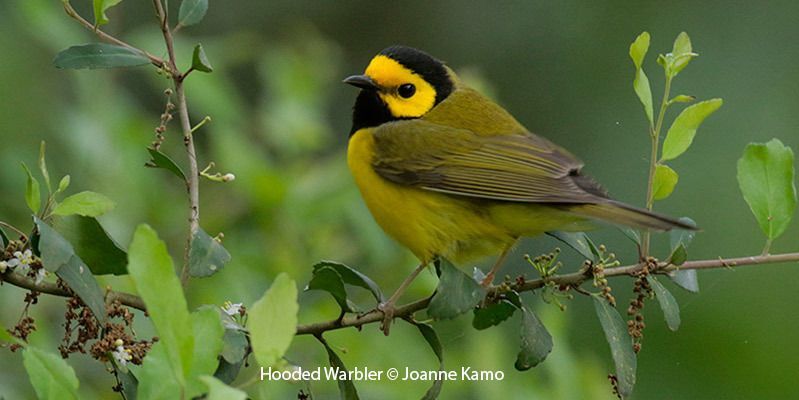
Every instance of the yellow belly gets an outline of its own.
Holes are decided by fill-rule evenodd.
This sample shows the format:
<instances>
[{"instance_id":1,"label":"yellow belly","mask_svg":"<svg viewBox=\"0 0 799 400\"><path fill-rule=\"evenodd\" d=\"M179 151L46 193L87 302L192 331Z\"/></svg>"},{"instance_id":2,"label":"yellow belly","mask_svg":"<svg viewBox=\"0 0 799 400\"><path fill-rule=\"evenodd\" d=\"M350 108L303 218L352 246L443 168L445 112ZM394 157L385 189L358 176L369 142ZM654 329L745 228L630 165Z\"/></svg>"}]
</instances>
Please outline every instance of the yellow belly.
<instances>
[{"instance_id":1,"label":"yellow belly","mask_svg":"<svg viewBox=\"0 0 799 400\"><path fill-rule=\"evenodd\" d=\"M393 183L379 176L372 167L374 142L371 129L358 130L350 139L348 150L348 164L367 206L375 219L385 232L411 251L423 262L430 262L436 256L442 256L456 263L460 263L498 253L522 236L536 236L548 231L563 229L572 230L569 225L584 219L557 207L536 204L490 201L443 194Z\"/></svg>"},{"instance_id":2,"label":"yellow belly","mask_svg":"<svg viewBox=\"0 0 799 400\"><path fill-rule=\"evenodd\" d=\"M484 207L470 200L396 184L381 177L373 170L372 163L374 141L370 128L357 131L350 139L348 150L348 164L366 204L376 221L387 234L409 249L423 262L430 262L436 256L442 256L457 263L497 253L504 247L514 242L516 238L490 221L489 207Z\"/></svg>"}]
</instances>

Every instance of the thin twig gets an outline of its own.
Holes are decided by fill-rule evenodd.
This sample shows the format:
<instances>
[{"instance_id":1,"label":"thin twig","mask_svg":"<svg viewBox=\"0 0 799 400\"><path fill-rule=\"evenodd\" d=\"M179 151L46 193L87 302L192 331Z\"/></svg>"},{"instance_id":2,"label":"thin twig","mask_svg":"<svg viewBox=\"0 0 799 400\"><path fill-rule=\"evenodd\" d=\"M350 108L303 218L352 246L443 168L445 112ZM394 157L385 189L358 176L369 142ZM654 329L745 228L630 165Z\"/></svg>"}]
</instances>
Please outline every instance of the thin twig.
<instances>
[{"instance_id":1,"label":"thin twig","mask_svg":"<svg viewBox=\"0 0 799 400\"><path fill-rule=\"evenodd\" d=\"M4 226L9 229L11 229L21 236L27 242L28 242L28 238L26 234L17 228L12 225L2 221L0 221L0 226Z\"/></svg>"},{"instance_id":2,"label":"thin twig","mask_svg":"<svg viewBox=\"0 0 799 400\"><path fill-rule=\"evenodd\" d=\"M188 270L189 257L192 238L199 228L199 171L196 158L196 152L192 134L192 130L183 83L184 77L177 68L172 33L169 27L168 16L160 0L152 0L167 49L169 60L169 68L173 78L177 100L177 107L186 149L189 166L189 171L186 182L190 205L189 218L189 232L185 249L183 266L180 275L181 283L185 287L189 279Z\"/></svg>"},{"instance_id":3,"label":"thin twig","mask_svg":"<svg viewBox=\"0 0 799 400\"><path fill-rule=\"evenodd\" d=\"M140 53L148 58L153 65L159 68L163 68L165 64L165 61L159 57L155 56L148 52L131 45L111 35L106 33L98 28L93 24L79 15L69 2L64 2L64 7L65 11L69 16L77 21L82 25L96 34L101 39L106 41Z\"/></svg>"},{"instance_id":4,"label":"thin twig","mask_svg":"<svg viewBox=\"0 0 799 400\"><path fill-rule=\"evenodd\" d=\"M689 261L680 266L676 266L665 263L661 263L656 271L651 272L663 274L678 270L693 270L734 267L739 266L786 262L799 262L799 252L774 255L762 255L736 258ZM359 316L353 315L340 319L298 326L297 335L320 335L324 332L349 327L358 327L383 320L382 312L375 310ZM574 273L552 276L545 279L528 280L521 285L517 284L511 285L511 289L520 292L531 291L543 287L547 281L553 282L557 285L578 286L592 277L579 271ZM395 318L405 318L416 312L426 308L429 304L431 297L428 297L397 307L394 314ZM604 277L627 276L632 275L642 269L643 263L604 269ZM496 295L500 288L493 285L488 291L488 296Z\"/></svg>"},{"instance_id":5,"label":"thin twig","mask_svg":"<svg viewBox=\"0 0 799 400\"><path fill-rule=\"evenodd\" d=\"M664 94L661 103L656 125L652 128L650 124L651 151L647 186L646 205L646 209L652 212L654 204L654 184L655 174L658 163L658 158L660 134L665 115L669 105L669 99L672 81L673 77L667 74L665 83ZM642 239L642 260L649 256L651 235L651 231L644 231Z\"/></svg>"},{"instance_id":6,"label":"thin twig","mask_svg":"<svg viewBox=\"0 0 799 400\"><path fill-rule=\"evenodd\" d=\"M696 270L741 267L739 266L789 262L799 262L799 252L770 255L762 255L733 258L722 258L703 260L689 261L680 266L675 266L664 262L659 264L658 269L651 273L665 274L679 270ZM340 319L298 326L297 335L313 335L317 336L327 331L350 327L358 327L383 320L382 312L376 310L359 316L355 315L350 315ZM53 283L47 282L36 283L33 279L11 271L0 275L0 283L4 282L22 288L52 295L67 297L74 295ZM577 286L590 279L591 275L581 271L568 274L554 275L546 278L526 281L522 284L511 285L511 289L520 292L532 291L542 287L549 281L553 282L557 285ZM119 292L108 290L106 294L106 303L118 300L123 304L146 312L146 307L141 298L135 295L123 292ZM397 307L395 311L395 318L408 318L414 313L426 308L429 304L431 296ZM609 268L604 269L604 277L630 276L642 270L643 264L632 265ZM487 291L489 296L495 296L500 289L496 286L490 286Z\"/></svg>"},{"instance_id":7,"label":"thin twig","mask_svg":"<svg viewBox=\"0 0 799 400\"><path fill-rule=\"evenodd\" d=\"M72 297L75 295L54 283L44 281L36 283L34 279L24 275L12 271L8 271L0 276L0 282L10 284L21 288L52 295L64 297ZM112 291L109 290L106 295L106 302L110 303L115 300L119 300L121 304L135 308L146 312L146 307L143 301L140 297L129 293Z\"/></svg>"}]
</instances>

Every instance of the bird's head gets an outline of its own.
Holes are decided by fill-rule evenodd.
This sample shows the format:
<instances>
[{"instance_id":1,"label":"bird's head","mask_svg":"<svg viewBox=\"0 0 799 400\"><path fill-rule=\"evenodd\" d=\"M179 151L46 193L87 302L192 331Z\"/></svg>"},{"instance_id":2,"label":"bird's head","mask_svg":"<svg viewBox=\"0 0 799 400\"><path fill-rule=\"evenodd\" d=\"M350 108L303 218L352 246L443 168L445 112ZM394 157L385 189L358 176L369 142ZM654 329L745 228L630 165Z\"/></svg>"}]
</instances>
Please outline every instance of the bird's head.
<instances>
[{"instance_id":1,"label":"bird's head","mask_svg":"<svg viewBox=\"0 0 799 400\"><path fill-rule=\"evenodd\" d=\"M448 70L442 62L422 51L404 46L393 46L383 50L371 60L363 74L348 77L342 81L362 89L354 107L352 133L361 128L376 126L393 120L418 118L423 116L444 99L454 90L454 84Z\"/></svg>"}]
</instances>

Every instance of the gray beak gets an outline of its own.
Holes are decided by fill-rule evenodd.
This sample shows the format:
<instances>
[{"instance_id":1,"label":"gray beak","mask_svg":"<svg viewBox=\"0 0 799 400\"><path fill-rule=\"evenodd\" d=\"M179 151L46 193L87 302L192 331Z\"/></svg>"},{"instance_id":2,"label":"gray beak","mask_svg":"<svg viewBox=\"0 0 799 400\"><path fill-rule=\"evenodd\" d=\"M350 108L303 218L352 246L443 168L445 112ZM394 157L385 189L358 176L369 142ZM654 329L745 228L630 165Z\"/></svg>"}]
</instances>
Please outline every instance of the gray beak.
<instances>
[{"instance_id":1,"label":"gray beak","mask_svg":"<svg viewBox=\"0 0 799 400\"><path fill-rule=\"evenodd\" d=\"M346 83L362 89L373 90L378 88L377 84L367 75L354 75L346 78L341 82Z\"/></svg>"}]
</instances>

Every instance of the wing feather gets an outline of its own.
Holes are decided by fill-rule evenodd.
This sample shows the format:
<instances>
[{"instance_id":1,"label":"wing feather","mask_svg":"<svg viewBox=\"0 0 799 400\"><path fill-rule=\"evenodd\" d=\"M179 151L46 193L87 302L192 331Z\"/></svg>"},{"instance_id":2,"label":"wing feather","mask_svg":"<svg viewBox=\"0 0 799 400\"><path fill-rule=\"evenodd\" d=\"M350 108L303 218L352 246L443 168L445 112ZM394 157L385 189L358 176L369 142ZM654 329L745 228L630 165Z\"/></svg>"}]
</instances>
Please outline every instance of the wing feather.
<instances>
[{"instance_id":1,"label":"wing feather","mask_svg":"<svg viewBox=\"0 0 799 400\"><path fill-rule=\"evenodd\" d=\"M462 196L515 202L582 204L600 202L607 197L603 189L590 178L580 175L582 162L565 150L529 132L498 106L472 91L465 92L461 90L454 93L431 112L430 118L425 118L388 123L375 128L375 156L374 169L381 176L396 183L414 186L433 191ZM465 118L451 119L446 107L456 108ZM469 96L468 102L460 101L454 107L451 97ZM496 131L497 126L509 131ZM465 111L463 104L469 105Z\"/></svg>"}]
</instances>

